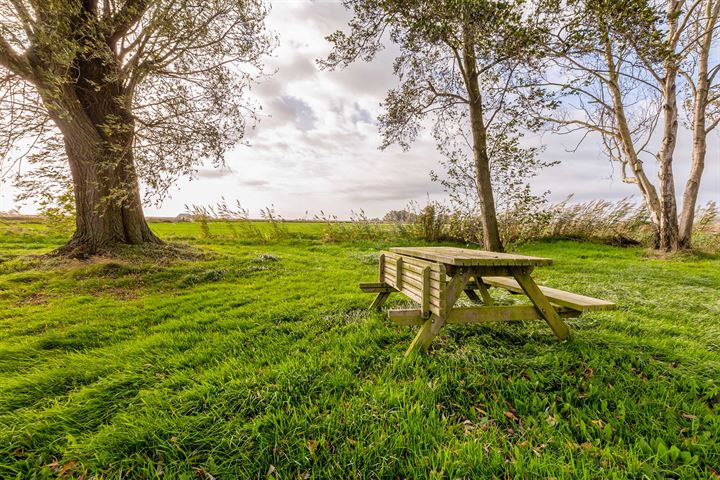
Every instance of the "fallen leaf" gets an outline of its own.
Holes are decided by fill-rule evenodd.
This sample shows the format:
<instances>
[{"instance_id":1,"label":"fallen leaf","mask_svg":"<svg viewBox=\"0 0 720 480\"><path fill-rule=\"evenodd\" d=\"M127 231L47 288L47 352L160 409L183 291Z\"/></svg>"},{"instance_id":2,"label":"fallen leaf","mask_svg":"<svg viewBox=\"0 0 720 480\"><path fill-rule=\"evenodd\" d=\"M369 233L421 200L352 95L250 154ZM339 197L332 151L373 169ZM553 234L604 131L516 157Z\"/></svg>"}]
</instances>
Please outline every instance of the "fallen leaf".
<instances>
[{"instance_id":1,"label":"fallen leaf","mask_svg":"<svg viewBox=\"0 0 720 480\"><path fill-rule=\"evenodd\" d=\"M463 426L464 434L467 435L469 434L476 429L476 427L473 423L473 422L469 420L465 420L462 424Z\"/></svg>"},{"instance_id":2,"label":"fallen leaf","mask_svg":"<svg viewBox=\"0 0 720 480\"><path fill-rule=\"evenodd\" d=\"M196 473L197 477L203 480L216 480L216 478L211 474L202 468L200 467L195 467L194 469Z\"/></svg>"},{"instance_id":3,"label":"fallen leaf","mask_svg":"<svg viewBox=\"0 0 720 480\"><path fill-rule=\"evenodd\" d=\"M605 424L603 420L601 419L597 419L595 420L591 420L591 424L601 429L603 428Z\"/></svg>"},{"instance_id":4,"label":"fallen leaf","mask_svg":"<svg viewBox=\"0 0 720 480\"><path fill-rule=\"evenodd\" d=\"M63 477L76 465L77 461L73 460L71 460L64 464L61 469L57 472L58 477Z\"/></svg>"},{"instance_id":5,"label":"fallen leaf","mask_svg":"<svg viewBox=\"0 0 720 480\"><path fill-rule=\"evenodd\" d=\"M268 476L268 477L274 474L276 470L275 466L271 464L268 469L266 476Z\"/></svg>"},{"instance_id":6,"label":"fallen leaf","mask_svg":"<svg viewBox=\"0 0 720 480\"><path fill-rule=\"evenodd\" d=\"M313 439L310 439L306 441L306 443L307 447L311 454L314 455L316 450L317 450L318 445L318 441Z\"/></svg>"}]
</instances>

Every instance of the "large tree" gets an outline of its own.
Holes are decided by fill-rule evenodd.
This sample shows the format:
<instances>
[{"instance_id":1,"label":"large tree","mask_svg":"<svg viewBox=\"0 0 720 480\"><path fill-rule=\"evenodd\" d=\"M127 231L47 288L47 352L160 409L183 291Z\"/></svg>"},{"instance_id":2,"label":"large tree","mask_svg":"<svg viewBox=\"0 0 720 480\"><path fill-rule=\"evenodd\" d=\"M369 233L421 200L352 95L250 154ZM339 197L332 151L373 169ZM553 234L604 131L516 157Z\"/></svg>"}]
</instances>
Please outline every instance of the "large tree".
<instances>
[{"instance_id":1,"label":"large tree","mask_svg":"<svg viewBox=\"0 0 720 480\"><path fill-rule=\"evenodd\" d=\"M394 70L401 84L389 92L384 102L386 111L379 119L384 140L383 147L396 143L407 149L428 117L434 119L434 133L440 150L447 152L459 137L457 126L465 126L472 155L472 166L482 228L484 247L489 250L502 251L492 185L491 154L496 139L508 135L517 125L517 121L508 129L508 117L525 119L516 115L522 103L534 97L536 92L523 91L523 84L527 78L527 67L533 63L539 42L538 17L530 15L527 3L521 0L504 1L482 0L344 0L344 5L354 13L349 33L337 32L328 37L335 49L322 64L331 68L347 66L358 58L370 62L388 39L399 46L400 54L395 61Z\"/></svg>"},{"instance_id":2,"label":"large tree","mask_svg":"<svg viewBox=\"0 0 720 480\"><path fill-rule=\"evenodd\" d=\"M556 23L547 46L554 52L553 67L548 72L568 108L563 116L550 118L570 131L580 130L599 134L611 159L619 163L623 182L637 184L656 232L657 246L665 252L690 247L695 210L707 149L707 134L715 128L720 120L716 106L720 92L720 64L712 62L711 51L718 43L720 0L550 0L557 8ZM676 197L675 166L677 157L690 157L690 169L680 214ZM692 134L692 150L689 155L676 149L683 107L688 114L687 125ZM657 169L657 180L653 180L645 160L652 160Z\"/></svg>"},{"instance_id":3,"label":"large tree","mask_svg":"<svg viewBox=\"0 0 720 480\"><path fill-rule=\"evenodd\" d=\"M139 179L157 197L162 197L177 176L192 174L200 163L207 160L222 164L225 150L242 139L245 123L254 112L243 93L259 70L261 56L271 49L273 42L263 27L267 9L260 0L207 0L200 2L181 0L0 0L0 145L5 173L17 169L22 158L29 157L39 164L28 171L30 185L37 186L37 179L56 181L69 176L75 197L76 231L64 251L78 255L92 254L119 244L137 244L159 241L148 227L143 214Z\"/></svg>"}]
</instances>

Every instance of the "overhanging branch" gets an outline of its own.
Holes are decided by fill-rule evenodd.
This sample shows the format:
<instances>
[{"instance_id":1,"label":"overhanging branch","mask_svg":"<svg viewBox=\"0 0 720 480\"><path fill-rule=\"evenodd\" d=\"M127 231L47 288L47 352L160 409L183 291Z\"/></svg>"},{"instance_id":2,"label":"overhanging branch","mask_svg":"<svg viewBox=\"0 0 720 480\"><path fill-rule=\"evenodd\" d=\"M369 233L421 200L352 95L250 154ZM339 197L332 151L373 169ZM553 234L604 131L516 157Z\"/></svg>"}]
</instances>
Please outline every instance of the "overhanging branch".
<instances>
[{"instance_id":1,"label":"overhanging branch","mask_svg":"<svg viewBox=\"0 0 720 480\"><path fill-rule=\"evenodd\" d=\"M17 53L12 47L4 38L0 37L0 65L26 80L32 80L32 69L26 57Z\"/></svg>"}]
</instances>

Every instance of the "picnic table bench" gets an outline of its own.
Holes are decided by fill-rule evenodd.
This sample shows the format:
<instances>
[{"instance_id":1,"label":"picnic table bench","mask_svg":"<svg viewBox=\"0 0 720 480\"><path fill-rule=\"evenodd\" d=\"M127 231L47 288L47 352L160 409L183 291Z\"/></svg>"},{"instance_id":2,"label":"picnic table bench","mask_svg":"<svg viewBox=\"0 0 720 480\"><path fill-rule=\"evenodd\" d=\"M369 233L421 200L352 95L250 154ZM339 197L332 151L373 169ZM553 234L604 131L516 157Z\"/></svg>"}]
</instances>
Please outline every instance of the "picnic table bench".
<instances>
[{"instance_id":1,"label":"picnic table bench","mask_svg":"<svg viewBox=\"0 0 720 480\"><path fill-rule=\"evenodd\" d=\"M380 309L392 292L400 292L419 304L419 308L389 310L388 315L392 322L402 325L417 325L422 326L404 355L427 349L444 324L475 324L494 321L535 320L544 319L560 341L568 337L569 330L562 317L577 317L583 312L615 309L615 303L569 292L537 285L530 275L534 268L552 264L552 259L450 247L396 247L380 253L379 282L361 283L360 288L365 292L378 294L369 308ZM527 295L533 305L496 305L489 291L490 287L506 289L512 293ZM456 308L456 303L463 291L477 306Z\"/></svg>"}]
</instances>

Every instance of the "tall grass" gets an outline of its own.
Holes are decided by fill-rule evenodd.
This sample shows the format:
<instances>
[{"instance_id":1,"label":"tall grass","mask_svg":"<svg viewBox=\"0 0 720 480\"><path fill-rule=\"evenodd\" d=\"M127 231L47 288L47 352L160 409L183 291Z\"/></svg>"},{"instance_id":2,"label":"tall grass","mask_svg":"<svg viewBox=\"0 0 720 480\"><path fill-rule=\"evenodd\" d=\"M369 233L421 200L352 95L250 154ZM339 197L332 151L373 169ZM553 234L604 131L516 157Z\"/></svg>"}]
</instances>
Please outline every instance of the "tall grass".
<instances>
[{"instance_id":1,"label":"tall grass","mask_svg":"<svg viewBox=\"0 0 720 480\"><path fill-rule=\"evenodd\" d=\"M715 252L720 251L720 212L715 202L710 202L705 206L698 209L695 216L696 219L694 227L693 243L696 248Z\"/></svg>"},{"instance_id":2,"label":"tall grass","mask_svg":"<svg viewBox=\"0 0 720 480\"><path fill-rule=\"evenodd\" d=\"M207 239L219 235L211 232L211 224L222 224L223 230L229 232L234 239L239 240L268 241L282 240L290 237L285 220L276 211L274 206L266 207L260 211L261 217L269 228L265 229L258 228L257 224L250 216L250 211L242 206L238 201L231 207L224 198L214 206L192 205L185 207L187 215L199 225L201 238Z\"/></svg>"},{"instance_id":3,"label":"tall grass","mask_svg":"<svg viewBox=\"0 0 720 480\"><path fill-rule=\"evenodd\" d=\"M357 212L351 211L350 221L342 221L335 215L326 213L322 210L319 215L314 215L314 220L323 224L322 240L326 242L358 241L363 240L370 240L395 236L395 232L387 228L383 228L383 224L378 221L369 219L366 213L362 209Z\"/></svg>"},{"instance_id":4,"label":"tall grass","mask_svg":"<svg viewBox=\"0 0 720 480\"><path fill-rule=\"evenodd\" d=\"M572 203L572 196L566 200L540 208L536 206L529 208L519 206L511 210L500 211L498 215L499 227L504 243L511 245L546 239L568 239L608 244L619 246L640 245L651 246L653 239L653 229L644 207L628 197L615 202L600 200ZM455 211L437 202L429 202L422 210L412 204L408 207L410 211L406 218L412 218L410 222L397 222L391 230L406 238L415 238L430 241L446 240L482 245L482 229L480 219L477 215L470 215ZM715 251L720 250L720 230L718 209L714 201L697 210L694 234L695 247Z\"/></svg>"},{"instance_id":5,"label":"tall grass","mask_svg":"<svg viewBox=\"0 0 720 480\"><path fill-rule=\"evenodd\" d=\"M504 243L510 246L547 239L566 239L622 246L643 245L650 247L653 241L653 228L643 206L628 198L613 202L602 200L572 203L572 196L563 201L541 207L518 207L498 213L499 228ZM316 236L325 243L369 240L406 241L418 240L431 242L444 241L460 242L473 245L482 245L482 228L479 216L458 212L439 202L429 201L423 206L411 202L401 215L386 216L383 221L369 218L364 210L353 211L349 220L341 220L337 216L323 211L313 217L313 221L322 225ZM218 238L229 235L232 239L248 241L273 241L287 239L296 235L288 230L288 222L279 215L273 206L262 209L259 214L264 221L263 229L258 227L258 222L250 218L250 212L238 203L231 207L224 200L213 206L186 206L187 214L199 225L200 238ZM713 201L696 211L694 246L702 250L720 251L720 217L717 206Z\"/></svg>"},{"instance_id":6,"label":"tall grass","mask_svg":"<svg viewBox=\"0 0 720 480\"><path fill-rule=\"evenodd\" d=\"M537 212L525 212L519 211L514 215L510 212L501 224L501 231L506 242L511 243L526 242L544 238L559 238L598 241L605 243L624 244L645 242L651 240L652 232L648 217L644 208L627 198L614 202L600 200L571 204L571 196L564 201Z\"/></svg>"}]
</instances>

